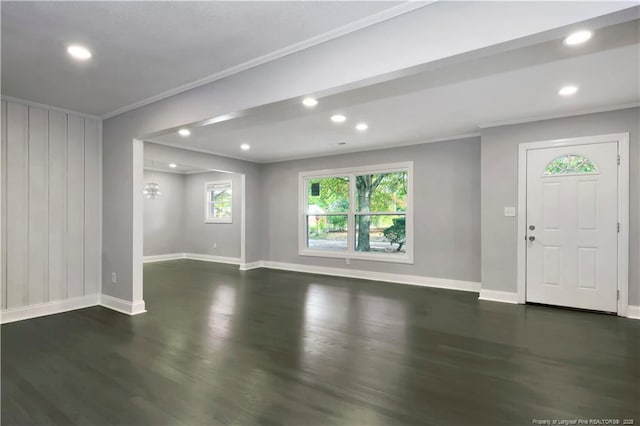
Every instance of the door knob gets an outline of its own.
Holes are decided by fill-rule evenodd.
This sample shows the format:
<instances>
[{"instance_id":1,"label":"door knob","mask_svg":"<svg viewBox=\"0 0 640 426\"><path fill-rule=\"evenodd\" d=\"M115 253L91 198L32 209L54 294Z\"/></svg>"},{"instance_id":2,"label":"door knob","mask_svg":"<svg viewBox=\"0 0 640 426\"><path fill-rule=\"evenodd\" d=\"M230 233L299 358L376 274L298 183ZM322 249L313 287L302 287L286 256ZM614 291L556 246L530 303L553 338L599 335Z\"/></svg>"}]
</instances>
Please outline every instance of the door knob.
<instances>
[{"instance_id":1,"label":"door knob","mask_svg":"<svg viewBox=\"0 0 640 426\"><path fill-rule=\"evenodd\" d=\"M529 230L535 230L535 226L533 225L529 225Z\"/></svg>"},{"instance_id":2,"label":"door knob","mask_svg":"<svg viewBox=\"0 0 640 426\"><path fill-rule=\"evenodd\" d=\"M535 236L532 235L528 237L529 242L530 241L534 241L535 240Z\"/></svg>"}]
</instances>

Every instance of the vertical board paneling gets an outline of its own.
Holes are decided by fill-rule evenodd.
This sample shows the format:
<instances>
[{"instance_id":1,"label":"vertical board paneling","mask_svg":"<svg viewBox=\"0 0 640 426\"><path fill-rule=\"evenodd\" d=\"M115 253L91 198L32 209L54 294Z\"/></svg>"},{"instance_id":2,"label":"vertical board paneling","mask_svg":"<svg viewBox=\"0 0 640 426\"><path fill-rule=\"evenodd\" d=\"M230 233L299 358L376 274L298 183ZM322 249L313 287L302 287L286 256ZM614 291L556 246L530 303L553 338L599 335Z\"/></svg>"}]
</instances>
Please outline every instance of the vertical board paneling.
<instances>
[{"instance_id":1,"label":"vertical board paneling","mask_svg":"<svg viewBox=\"0 0 640 426\"><path fill-rule=\"evenodd\" d=\"M48 193L47 189L48 137L48 115L46 110L35 108L29 108L28 143L29 160L28 175L28 257L28 263L29 267L27 288L28 304L44 303L47 299L47 276L48 266L47 262L48 242Z\"/></svg>"},{"instance_id":2,"label":"vertical board paneling","mask_svg":"<svg viewBox=\"0 0 640 426\"><path fill-rule=\"evenodd\" d=\"M0 173L2 197L1 202L1 224L2 228L1 237L1 259L0 294L1 308L6 310L7 280L7 243L6 239L7 229L7 202L6 198L7 194L7 173L6 150L7 143L6 138L7 125L6 102L2 100L1 104L0 133L1 144L0 157Z\"/></svg>"},{"instance_id":3,"label":"vertical board paneling","mask_svg":"<svg viewBox=\"0 0 640 426\"><path fill-rule=\"evenodd\" d=\"M64 299L67 293L66 262L66 221L67 217L66 210L66 164L67 150L66 146L67 136L67 115L59 112L49 111L49 118L49 190L49 227L49 269L48 273L49 289L49 301Z\"/></svg>"},{"instance_id":4,"label":"vertical board paneling","mask_svg":"<svg viewBox=\"0 0 640 426\"><path fill-rule=\"evenodd\" d=\"M85 160L84 171L85 198L84 203L85 207L84 234L85 270L84 272L85 295L98 293L100 289L98 284L100 280L100 238L101 234L100 213L100 164L100 145L99 124L97 120L85 118L84 156Z\"/></svg>"},{"instance_id":5,"label":"vertical board paneling","mask_svg":"<svg viewBox=\"0 0 640 426\"><path fill-rule=\"evenodd\" d=\"M26 106L8 102L7 107L7 222L7 253L7 309L27 305L27 296L26 289L28 265L27 254L28 228L27 224L28 210L28 147L27 143L28 125L28 111Z\"/></svg>"},{"instance_id":6,"label":"vertical board paneling","mask_svg":"<svg viewBox=\"0 0 640 426\"><path fill-rule=\"evenodd\" d=\"M84 295L84 184L84 118L68 114L67 129L68 134L67 149L67 253L67 297L70 298Z\"/></svg>"},{"instance_id":7,"label":"vertical board paneling","mask_svg":"<svg viewBox=\"0 0 640 426\"><path fill-rule=\"evenodd\" d=\"M31 107L21 103L3 100L1 113L0 186L2 190L0 207L1 241L0 299L2 309L13 309L87 295L101 293L101 121L35 106Z\"/></svg>"}]
</instances>

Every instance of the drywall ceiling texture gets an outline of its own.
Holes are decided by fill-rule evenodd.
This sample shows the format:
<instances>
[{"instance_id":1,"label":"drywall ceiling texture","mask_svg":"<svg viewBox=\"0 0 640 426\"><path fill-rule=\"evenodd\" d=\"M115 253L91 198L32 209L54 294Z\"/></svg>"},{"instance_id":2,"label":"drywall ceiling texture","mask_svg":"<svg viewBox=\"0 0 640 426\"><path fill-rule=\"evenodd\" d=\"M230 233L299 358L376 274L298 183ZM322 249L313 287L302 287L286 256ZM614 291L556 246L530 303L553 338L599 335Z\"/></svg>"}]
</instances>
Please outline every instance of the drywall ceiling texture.
<instances>
[{"instance_id":1,"label":"drywall ceiling texture","mask_svg":"<svg viewBox=\"0 0 640 426\"><path fill-rule=\"evenodd\" d=\"M266 206L268 218L268 261L362 270L478 282L480 277L480 138L466 139L336 156L268 164L263 166L262 191L269 194ZM299 172L346 167L364 166L405 161L414 161L414 264L400 264L381 262L370 262L352 259L348 266L343 259L302 256L298 255Z\"/></svg>"},{"instance_id":2,"label":"drywall ceiling texture","mask_svg":"<svg viewBox=\"0 0 640 426\"><path fill-rule=\"evenodd\" d=\"M482 288L515 293L517 289L517 220L513 217L504 217L504 207L517 206L518 184L518 146L521 143L604 134L630 132L630 226L629 305L640 305L640 250L640 211L639 207L640 189L640 150L639 146L640 126L640 108L632 108L623 110L483 129L481 137L482 153Z\"/></svg>"},{"instance_id":3,"label":"drywall ceiling texture","mask_svg":"<svg viewBox=\"0 0 640 426\"><path fill-rule=\"evenodd\" d=\"M181 174L144 170L144 184L154 183L158 184L162 195L154 199L144 199L144 256L180 253L184 252L183 248L185 235L183 229L183 218L185 206L185 196L184 192L185 176Z\"/></svg>"},{"instance_id":4,"label":"drywall ceiling texture","mask_svg":"<svg viewBox=\"0 0 640 426\"><path fill-rule=\"evenodd\" d=\"M318 36L398 5L394 2L106 2L9 2L2 3L2 78L3 94L97 115L103 115L166 91L221 72ZM65 52L66 46L73 43L85 44L94 53L92 60L81 64L73 61Z\"/></svg>"},{"instance_id":5,"label":"drywall ceiling texture","mask_svg":"<svg viewBox=\"0 0 640 426\"><path fill-rule=\"evenodd\" d=\"M119 286L104 285L103 293L128 300L139 294L142 283L133 281L140 273L140 265L133 265L134 239L134 198L133 189L134 155L133 138L217 116L311 93L319 93L342 86L371 83L371 78L458 54L528 36L626 8L634 3L576 2L547 3L505 2L439 2L415 11L214 82L179 94L104 121L103 131L103 282L109 283L111 271L118 269L123 279ZM251 186L254 165L233 163L230 170L240 172L247 170L247 262L265 259L264 240L259 234L265 223L265 217L259 213L263 195L259 189ZM425 43L425 40L442 40L444 36L449 43ZM376 49L362 49L362 46L376 46ZM198 160L185 162L196 166Z\"/></svg>"},{"instance_id":6,"label":"drywall ceiling texture","mask_svg":"<svg viewBox=\"0 0 640 426\"><path fill-rule=\"evenodd\" d=\"M239 117L216 124L193 128L190 137L184 138L174 132L152 138L156 142L260 162L269 162L329 155L418 143L478 133L478 124L519 120L537 117L571 115L578 111L592 111L613 106L638 104L640 100L640 40L638 19L597 30L594 41L576 48L565 47L560 38L523 48L441 66L412 76L320 98L318 105L310 109L301 105L298 99L284 101L244 113ZM557 91L568 79L580 87L580 95L569 99L558 96ZM328 118L337 112L348 117L345 123L332 123ZM353 128L359 122L368 123L369 129L363 133ZM239 146L249 142L252 150L242 151Z\"/></svg>"}]
</instances>

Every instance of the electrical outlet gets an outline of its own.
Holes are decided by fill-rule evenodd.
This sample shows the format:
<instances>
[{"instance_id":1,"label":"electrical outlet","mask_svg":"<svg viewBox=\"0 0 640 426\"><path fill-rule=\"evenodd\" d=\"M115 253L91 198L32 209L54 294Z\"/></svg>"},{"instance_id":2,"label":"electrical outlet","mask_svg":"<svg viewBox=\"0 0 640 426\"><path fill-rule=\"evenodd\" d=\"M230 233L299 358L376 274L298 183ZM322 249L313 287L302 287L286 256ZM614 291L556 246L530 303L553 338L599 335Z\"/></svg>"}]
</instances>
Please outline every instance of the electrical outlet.
<instances>
[{"instance_id":1,"label":"electrical outlet","mask_svg":"<svg viewBox=\"0 0 640 426\"><path fill-rule=\"evenodd\" d=\"M516 215L516 208L514 207L505 207L504 210L504 216L507 217L515 217Z\"/></svg>"},{"instance_id":2,"label":"electrical outlet","mask_svg":"<svg viewBox=\"0 0 640 426\"><path fill-rule=\"evenodd\" d=\"M112 284L116 284L117 282L117 277L116 272L112 272L112 278L111 276Z\"/></svg>"}]
</instances>

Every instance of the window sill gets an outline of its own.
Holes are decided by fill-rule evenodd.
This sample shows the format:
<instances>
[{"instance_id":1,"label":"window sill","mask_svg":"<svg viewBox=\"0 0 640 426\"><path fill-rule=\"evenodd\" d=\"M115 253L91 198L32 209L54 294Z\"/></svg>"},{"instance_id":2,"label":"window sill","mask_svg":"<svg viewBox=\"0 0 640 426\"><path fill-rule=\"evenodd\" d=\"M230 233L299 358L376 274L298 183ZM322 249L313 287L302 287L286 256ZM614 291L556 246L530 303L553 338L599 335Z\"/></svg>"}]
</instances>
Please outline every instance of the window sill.
<instances>
[{"instance_id":1,"label":"window sill","mask_svg":"<svg viewBox=\"0 0 640 426\"><path fill-rule=\"evenodd\" d=\"M233 223L231 219L208 219L203 222L206 224L229 224Z\"/></svg>"},{"instance_id":2,"label":"window sill","mask_svg":"<svg viewBox=\"0 0 640 426\"><path fill-rule=\"evenodd\" d=\"M334 258L356 260L382 262L408 264L414 264L413 257L408 254L401 255L364 253L360 252L351 253L336 251L327 251L304 249L306 250L299 250L298 255L305 256L315 257Z\"/></svg>"}]
</instances>

